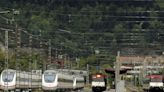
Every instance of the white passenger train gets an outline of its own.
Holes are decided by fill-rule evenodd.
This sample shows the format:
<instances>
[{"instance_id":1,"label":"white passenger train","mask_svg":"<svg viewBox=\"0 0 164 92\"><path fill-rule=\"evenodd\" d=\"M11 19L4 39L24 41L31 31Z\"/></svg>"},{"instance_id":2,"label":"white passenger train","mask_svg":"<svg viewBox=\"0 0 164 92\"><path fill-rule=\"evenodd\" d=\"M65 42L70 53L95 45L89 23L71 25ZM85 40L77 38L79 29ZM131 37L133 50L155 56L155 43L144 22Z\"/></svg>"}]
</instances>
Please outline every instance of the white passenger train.
<instances>
[{"instance_id":1,"label":"white passenger train","mask_svg":"<svg viewBox=\"0 0 164 92\"><path fill-rule=\"evenodd\" d=\"M56 91L60 90L60 92L62 91L64 92L68 92L70 90L74 90L79 89L84 87L84 78L80 76L76 76L65 72L54 70L47 70L43 73L42 80L42 88L45 92L50 91Z\"/></svg>"},{"instance_id":2,"label":"white passenger train","mask_svg":"<svg viewBox=\"0 0 164 92\"><path fill-rule=\"evenodd\" d=\"M73 89L76 90L83 89L85 84L84 81L84 77L75 75L73 81Z\"/></svg>"},{"instance_id":3,"label":"white passenger train","mask_svg":"<svg viewBox=\"0 0 164 92\"><path fill-rule=\"evenodd\" d=\"M35 72L30 73L32 72L17 71L12 69L6 69L2 71L0 79L1 89L2 90L16 91L14 90L20 91L22 92L23 90L30 91L33 89L41 87L41 73Z\"/></svg>"}]
</instances>

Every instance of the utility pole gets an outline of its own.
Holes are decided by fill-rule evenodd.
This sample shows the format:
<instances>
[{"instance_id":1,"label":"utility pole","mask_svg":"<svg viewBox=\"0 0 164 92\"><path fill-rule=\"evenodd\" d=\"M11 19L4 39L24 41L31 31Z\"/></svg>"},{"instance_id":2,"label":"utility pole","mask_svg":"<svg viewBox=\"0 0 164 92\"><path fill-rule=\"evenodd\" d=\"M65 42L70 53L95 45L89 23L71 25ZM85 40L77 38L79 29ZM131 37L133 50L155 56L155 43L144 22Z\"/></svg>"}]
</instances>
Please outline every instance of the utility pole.
<instances>
[{"instance_id":1,"label":"utility pole","mask_svg":"<svg viewBox=\"0 0 164 92\"><path fill-rule=\"evenodd\" d=\"M115 66L115 74L116 84L120 79L120 51L118 51L117 54Z\"/></svg>"},{"instance_id":2,"label":"utility pole","mask_svg":"<svg viewBox=\"0 0 164 92\"><path fill-rule=\"evenodd\" d=\"M29 34L29 71L31 71L32 67L32 36L33 35Z\"/></svg>"},{"instance_id":3,"label":"utility pole","mask_svg":"<svg viewBox=\"0 0 164 92\"><path fill-rule=\"evenodd\" d=\"M16 30L17 44L16 53L17 51L16 58L16 70L19 70L20 66L19 65L20 61L19 63L20 54L21 42L21 30L18 29L16 24L16 29L14 30Z\"/></svg>"},{"instance_id":4,"label":"utility pole","mask_svg":"<svg viewBox=\"0 0 164 92\"><path fill-rule=\"evenodd\" d=\"M51 64L51 49L52 51L51 46L51 39L49 39L48 44L48 64ZM46 65L47 66L47 62ZM47 68L48 67L46 67L46 68Z\"/></svg>"},{"instance_id":5,"label":"utility pole","mask_svg":"<svg viewBox=\"0 0 164 92\"><path fill-rule=\"evenodd\" d=\"M21 41L21 30L18 29L17 24L16 25L16 29L15 27L16 33L16 46L17 44L16 51L16 59L15 64L16 62L15 66L16 72L20 70L20 55ZM18 78L18 81L15 82L18 84L20 80ZM17 74L20 75L20 73Z\"/></svg>"},{"instance_id":6,"label":"utility pole","mask_svg":"<svg viewBox=\"0 0 164 92\"><path fill-rule=\"evenodd\" d=\"M5 63L7 70L8 68L8 30L5 30ZM7 90L6 91L8 92L8 87L7 85ZM8 81L7 84L8 86ZM7 75L7 77L8 77L8 76Z\"/></svg>"},{"instance_id":7,"label":"utility pole","mask_svg":"<svg viewBox=\"0 0 164 92\"><path fill-rule=\"evenodd\" d=\"M118 87L118 83L119 83L121 79L120 78L120 51L118 51L117 54L115 65L115 84L116 92L120 92L119 88Z\"/></svg>"},{"instance_id":8,"label":"utility pole","mask_svg":"<svg viewBox=\"0 0 164 92\"><path fill-rule=\"evenodd\" d=\"M15 61L16 65L15 64L16 69L15 67L16 71L18 71L20 66L19 64L20 62L19 61L20 55L21 41L21 31L22 30L18 29L18 26L16 22L15 23L16 38L16 46L17 44L16 51L16 63ZM13 16L12 20L15 21L14 16L20 14L19 11L13 9ZM10 12L10 11L9 10L9 12Z\"/></svg>"},{"instance_id":9,"label":"utility pole","mask_svg":"<svg viewBox=\"0 0 164 92\"><path fill-rule=\"evenodd\" d=\"M138 75L138 82L136 82L140 85L143 85L143 70L145 63L145 61L143 61L142 65L141 63L141 68L139 69L140 73ZM138 61L140 57L138 55Z\"/></svg>"},{"instance_id":10,"label":"utility pole","mask_svg":"<svg viewBox=\"0 0 164 92\"><path fill-rule=\"evenodd\" d=\"M8 70L8 30L5 30L5 66ZM6 91L8 92L8 87L7 85L7 90ZM8 81L7 84L8 86ZM8 77L8 76L7 75L7 77Z\"/></svg>"},{"instance_id":11,"label":"utility pole","mask_svg":"<svg viewBox=\"0 0 164 92\"><path fill-rule=\"evenodd\" d=\"M40 46L40 51L39 55L40 53L39 62L43 61L42 60L41 58L42 54L42 51L41 53L42 49L42 43L41 39L42 33L41 35L41 30L38 32L40 32L39 35L40 39L39 46L40 44L39 48ZM43 67L43 62L41 63L42 65L42 69ZM43 72L43 69L42 70Z\"/></svg>"},{"instance_id":12,"label":"utility pole","mask_svg":"<svg viewBox=\"0 0 164 92\"><path fill-rule=\"evenodd\" d=\"M29 72L33 73L32 72L32 34L29 34ZM30 87L32 86L32 82L30 80L29 83ZM32 75L29 77L32 78ZM31 80L32 80L32 79L31 78ZM31 88L29 88L29 89L30 89Z\"/></svg>"},{"instance_id":13,"label":"utility pole","mask_svg":"<svg viewBox=\"0 0 164 92\"><path fill-rule=\"evenodd\" d=\"M90 72L89 68L89 64L87 64L87 73L88 71L87 80L86 81L89 86L89 74L90 74L89 70Z\"/></svg>"},{"instance_id":14,"label":"utility pole","mask_svg":"<svg viewBox=\"0 0 164 92\"><path fill-rule=\"evenodd\" d=\"M5 66L8 70L8 30L5 30Z\"/></svg>"},{"instance_id":15,"label":"utility pole","mask_svg":"<svg viewBox=\"0 0 164 92\"><path fill-rule=\"evenodd\" d=\"M73 69L73 65L71 64L73 63L72 60L73 62L72 57L69 57L70 65L70 69Z\"/></svg>"},{"instance_id":16,"label":"utility pole","mask_svg":"<svg viewBox=\"0 0 164 92\"><path fill-rule=\"evenodd\" d=\"M55 68L59 68L57 67L58 55L58 50L59 49L55 48L55 61L56 65L55 63ZM56 42L56 41L55 40L55 42ZM65 55L65 57L66 57L66 56ZM65 59L66 61L66 58Z\"/></svg>"},{"instance_id":17,"label":"utility pole","mask_svg":"<svg viewBox=\"0 0 164 92\"><path fill-rule=\"evenodd\" d=\"M141 72L142 76L142 79L146 76L147 72L146 73L147 69L147 61L148 57L147 56L144 58L142 70ZM142 83L143 85L143 80Z\"/></svg>"}]
</instances>

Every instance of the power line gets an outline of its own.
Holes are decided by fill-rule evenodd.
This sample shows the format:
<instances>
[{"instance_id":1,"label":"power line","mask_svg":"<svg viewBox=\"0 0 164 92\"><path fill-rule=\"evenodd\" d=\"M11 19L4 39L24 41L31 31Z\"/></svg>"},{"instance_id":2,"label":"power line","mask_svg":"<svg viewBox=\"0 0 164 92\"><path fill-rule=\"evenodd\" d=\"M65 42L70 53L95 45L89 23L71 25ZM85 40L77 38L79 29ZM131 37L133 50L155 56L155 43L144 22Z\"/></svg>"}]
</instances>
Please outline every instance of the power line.
<instances>
[{"instance_id":1,"label":"power line","mask_svg":"<svg viewBox=\"0 0 164 92\"><path fill-rule=\"evenodd\" d=\"M123 14L132 13L164 13L164 10L143 10L137 11L139 10L133 11L129 11L125 8L123 8L123 10L118 12L113 10L114 11L111 10L107 12L111 14L112 13L125 13ZM98 10L94 11L96 10L82 10L78 12L81 13L103 13L107 11ZM38 13L42 12L42 13L50 14L50 12L46 11L43 12L44 11L34 10L29 10L28 12L34 13ZM67 15L72 13L68 11L66 12L68 13L63 13L55 11L54 13L57 14L62 14Z\"/></svg>"}]
</instances>

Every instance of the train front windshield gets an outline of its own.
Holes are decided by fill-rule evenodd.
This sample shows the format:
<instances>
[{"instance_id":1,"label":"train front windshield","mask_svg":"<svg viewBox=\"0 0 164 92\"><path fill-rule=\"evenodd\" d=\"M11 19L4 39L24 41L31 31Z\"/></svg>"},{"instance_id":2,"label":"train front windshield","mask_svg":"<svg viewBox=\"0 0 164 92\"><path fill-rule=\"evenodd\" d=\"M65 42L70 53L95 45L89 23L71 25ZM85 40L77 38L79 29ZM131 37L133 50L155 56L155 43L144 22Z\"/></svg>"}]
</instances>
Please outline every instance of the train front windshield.
<instances>
[{"instance_id":1,"label":"train front windshield","mask_svg":"<svg viewBox=\"0 0 164 92\"><path fill-rule=\"evenodd\" d=\"M92 81L99 82L105 81L104 80L104 78L93 78Z\"/></svg>"},{"instance_id":2,"label":"train front windshield","mask_svg":"<svg viewBox=\"0 0 164 92\"><path fill-rule=\"evenodd\" d=\"M92 75L92 81L95 82L105 82L106 80L104 76L105 75L98 74L96 75Z\"/></svg>"},{"instance_id":3,"label":"train front windshield","mask_svg":"<svg viewBox=\"0 0 164 92\"><path fill-rule=\"evenodd\" d=\"M163 81L162 78L151 78L151 82L162 82Z\"/></svg>"},{"instance_id":4,"label":"train front windshield","mask_svg":"<svg viewBox=\"0 0 164 92\"><path fill-rule=\"evenodd\" d=\"M44 78L45 82L50 83L54 82L56 77L56 74L54 73L45 73Z\"/></svg>"},{"instance_id":5,"label":"train front windshield","mask_svg":"<svg viewBox=\"0 0 164 92\"><path fill-rule=\"evenodd\" d=\"M7 71L9 72L6 71L4 72L3 73L2 78L4 82L11 82L13 80L15 72L11 72Z\"/></svg>"}]
</instances>

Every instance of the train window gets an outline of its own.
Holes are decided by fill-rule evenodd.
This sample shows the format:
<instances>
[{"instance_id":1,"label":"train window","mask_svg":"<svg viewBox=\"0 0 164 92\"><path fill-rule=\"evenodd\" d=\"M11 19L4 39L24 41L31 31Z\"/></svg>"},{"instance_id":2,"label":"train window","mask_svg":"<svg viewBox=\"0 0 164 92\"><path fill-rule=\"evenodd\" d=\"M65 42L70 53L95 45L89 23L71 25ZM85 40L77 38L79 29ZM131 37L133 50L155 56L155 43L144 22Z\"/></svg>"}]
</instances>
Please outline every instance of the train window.
<instances>
[{"instance_id":1,"label":"train window","mask_svg":"<svg viewBox=\"0 0 164 92\"><path fill-rule=\"evenodd\" d=\"M55 81L56 75L53 73L48 73L44 75L44 79L46 81L44 82L51 83Z\"/></svg>"},{"instance_id":2,"label":"train window","mask_svg":"<svg viewBox=\"0 0 164 92\"><path fill-rule=\"evenodd\" d=\"M77 80L77 83L84 83L84 81L82 80Z\"/></svg>"},{"instance_id":3,"label":"train window","mask_svg":"<svg viewBox=\"0 0 164 92\"><path fill-rule=\"evenodd\" d=\"M3 72L2 78L4 82L11 82L13 80L14 76L14 72Z\"/></svg>"},{"instance_id":4,"label":"train window","mask_svg":"<svg viewBox=\"0 0 164 92\"><path fill-rule=\"evenodd\" d=\"M59 78L59 80L58 78L59 82L68 82L72 83L74 81L70 79Z\"/></svg>"}]
</instances>

